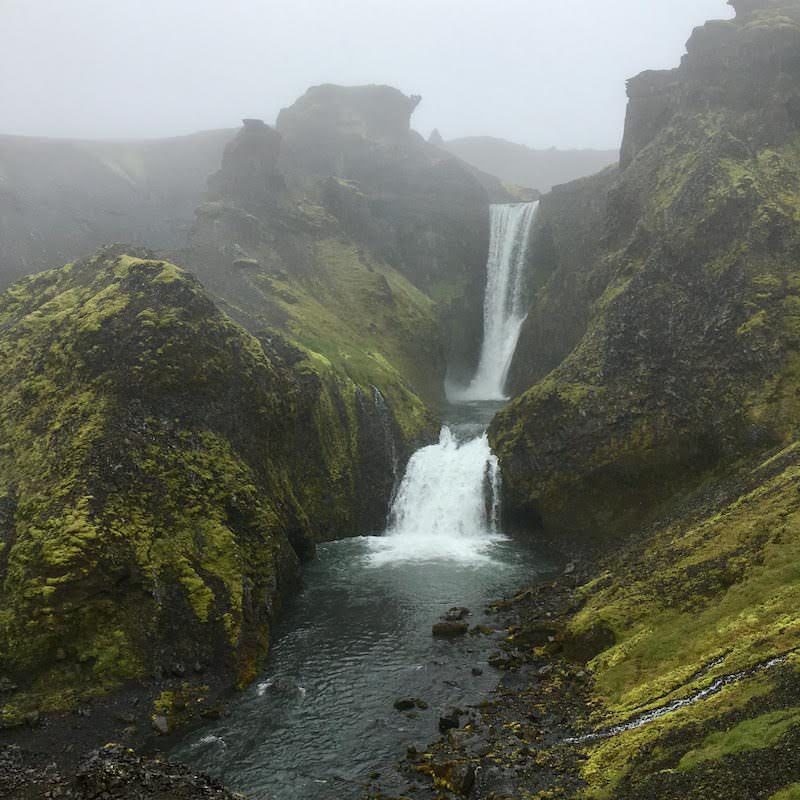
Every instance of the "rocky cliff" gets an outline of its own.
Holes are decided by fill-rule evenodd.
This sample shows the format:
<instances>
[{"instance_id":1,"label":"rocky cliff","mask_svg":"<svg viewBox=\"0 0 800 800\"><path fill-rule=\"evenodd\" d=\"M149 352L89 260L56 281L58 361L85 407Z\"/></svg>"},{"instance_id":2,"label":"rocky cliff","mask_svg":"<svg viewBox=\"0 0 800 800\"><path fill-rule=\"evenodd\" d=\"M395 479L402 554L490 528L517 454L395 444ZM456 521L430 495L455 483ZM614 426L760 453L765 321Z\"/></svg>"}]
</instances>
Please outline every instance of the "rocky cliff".
<instances>
[{"instance_id":1,"label":"rocky cliff","mask_svg":"<svg viewBox=\"0 0 800 800\"><path fill-rule=\"evenodd\" d=\"M474 169L447 152L428 143L410 128L410 119L421 98L407 96L386 86L346 87L327 85L311 88L296 104L280 113L276 128L284 137L281 162L290 181L317 199L340 223L347 235L404 275L413 284L439 304L439 314L444 323L448 363L455 374L462 377L472 373L482 337L481 314L489 233L488 204L512 199L499 180Z\"/></svg>"},{"instance_id":2,"label":"rocky cliff","mask_svg":"<svg viewBox=\"0 0 800 800\"><path fill-rule=\"evenodd\" d=\"M800 80L800 2L735 2L736 20L709 23L693 33L680 68L633 78L620 167L556 190L543 199L532 245L534 298L512 374L518 396L492 425L490 436L501 457L509 520L568 546L593 552L595 579L578 590L560 642L550 649L580 666L590 716L577 727L589 736L549 750L542 763L561 763L574 756L582 798L794 798L800 776L794 756L798 734L797 621L798 581L795 552L800 543L798 431L800 427L800 120L797 115ZM654 722L645 715L667 711Z\"/></svg>"},{"instance_id":3,"label":"rocky cliff","mask_svg":"<svg viewBox=\"0 0 800 800\"><path fill-rule=\"evenodd\" d=\"M299 561L312 553L316 542L383 529L393 486L411 452L434 435L445 370L444 312L434 299L378 251L360 227L335 214L334 185L370 207L377 184L360 185L350 178L287 170L282 135L257 120L249 120L227 145L191 231L190 247L174 251L175 258L204 282L150 252L115 245L88 259L16 284L0 297L0 348L6 353L0 373L0 534L0 660L3 725L11 725L74 709L94 697L113 704L130 692L147 702L121 716L150 718L161 733L203 711L226 686L247 684L268 652L270 628L281 599L295 583ZM462 206L448 206L458 186L469 186L476 217L489 205L486 191L467 169L450 162L455 185L442 189L433 179L439 164L417 156L414 163L440 201L442 218L461 226ZM439 238L413 267L422 273L436 249L447 250L455 231L431 222ZM361 163L380 172L386 165L377 140L360 141ZM408 208L421 185L413 182L395 194L397 204ZM366 127L362 133L384 137L386 129ZM402 225L401 217L389 215L386 225Z\"/></svg>"},{"instance_id":4,"label":"rocky cliff","mask_svg":"<svg viewBox=\"0 0 800 800\"><path fill-rule=\"evenodd\" d=\"M741 15L733 22L712 22L694 32L681 68L665 73L646 73L632 81L621 168L562 188L545 198L532 243L534 300L512 373L517 392L531 386L499 418L492 433L507 465L510 506L556 530L612 534L641 519L640 513L715 467L786 444L795 434L800 408L797 403L798 286L797 281L800 122L792 112L798 97L800 30L794 3Z\"/></svg>"},{"instance_id":5,"label":"rocky cliff","mask_svg":"<svg viewBox=\"0 0 800 800\"><path fill-rule=\"evenodd\" d=\"M392 459L398 457L406 435L428 435L426 412L403 420L414 432L399 427L377 389L367 392L335 370L322 354L296 348L273 332L254 337L222 314L194 277L148 253L116 249L19 283L0 298L0 443L0 663L3 725L15 725L33 713L58 712L132 684L145 687L154 717L166 728L208 693L208 685L247 684L268 652L269 630L282 597L296 582L298 564L320 540L359 532L374 522L375 498L384 506L392 479Z\"/></svg>"}]
</instances>

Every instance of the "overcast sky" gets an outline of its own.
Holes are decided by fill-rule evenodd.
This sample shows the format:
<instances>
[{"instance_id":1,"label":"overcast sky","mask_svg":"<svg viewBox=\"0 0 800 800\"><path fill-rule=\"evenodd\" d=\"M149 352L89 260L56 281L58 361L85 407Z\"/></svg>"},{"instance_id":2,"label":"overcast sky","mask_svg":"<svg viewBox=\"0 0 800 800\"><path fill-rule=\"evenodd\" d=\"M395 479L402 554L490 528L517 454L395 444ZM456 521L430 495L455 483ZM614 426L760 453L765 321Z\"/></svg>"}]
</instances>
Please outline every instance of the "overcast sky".
<instances>
[{"instance_id":1,"label":"overcast sky","mask_svg":"<svg viewBox=\"0 0 800 800\"><path fill-rule=\"evenodd\" d=\"M625 104L624 81L641 70L676 66L692 28L708 19L732 16L724 0L286 0L0 0L0 132L71 137L132 137L172 135L208 128L237 126L241 117L258 116L270 121L310 85L328 82L346 84L385 83L424 97L413 126L426 135L437 126L446 138L478 134L504 137L538 147L617 147L621 136Z\"/></svg>"}]
</instances>

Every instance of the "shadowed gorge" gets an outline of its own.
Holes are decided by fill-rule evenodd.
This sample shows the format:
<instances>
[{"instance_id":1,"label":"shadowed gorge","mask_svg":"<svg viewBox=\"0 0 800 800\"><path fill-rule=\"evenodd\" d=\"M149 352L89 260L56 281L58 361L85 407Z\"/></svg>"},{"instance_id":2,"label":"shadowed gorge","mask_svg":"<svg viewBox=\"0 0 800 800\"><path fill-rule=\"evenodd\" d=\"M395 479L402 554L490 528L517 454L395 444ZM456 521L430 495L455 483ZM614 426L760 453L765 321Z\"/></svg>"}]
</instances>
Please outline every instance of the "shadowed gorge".
<instances>
[{"instance_id":1,"label":"shadowed gorge","mask_svg":"<svg viewBox=\"0 0 800 800\"><path fill-rule=\"evenodd\" d=\"M269 122L248 116L240 127L167 140L95 142L0 136L0 621L0 795L18 800L196 800L296 800L790 800L800 793L800 0L731 0L732 16L695 27L678 67L645 71L629 80L621 151L529 150L494 137L423 137L413 128L423 99L384 84L314 85ZM596 10L581 7L581 25L602 31ZM453 36L466 34L467 10L451 19ZM559 32L565 48L583 40L574 28ZM554 79L543 56L534 74Z\"/></svg>"}]
</instances>

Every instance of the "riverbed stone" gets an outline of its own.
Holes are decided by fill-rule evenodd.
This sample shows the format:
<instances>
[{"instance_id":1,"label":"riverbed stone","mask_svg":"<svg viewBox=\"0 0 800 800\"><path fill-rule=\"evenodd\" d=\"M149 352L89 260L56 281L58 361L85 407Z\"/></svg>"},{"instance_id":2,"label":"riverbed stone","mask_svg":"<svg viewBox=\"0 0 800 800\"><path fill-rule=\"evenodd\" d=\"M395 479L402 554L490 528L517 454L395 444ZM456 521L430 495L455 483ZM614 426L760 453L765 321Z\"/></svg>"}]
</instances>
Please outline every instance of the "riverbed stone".
<instances>
[{"instance_id":1,"label":"riverbed stone","mask_svg":"<svg viewBox=\"0 0 800 800\"><path fill-rule=\"evenodd\" d=\"M435 638L456 638L467 634L469 627L466 622L456 621L447 621L434 624L432 628L432 633Z\"/></svg>"},{"instance_id":2,"label":"riverbed stone","mask_svg":"<svg viewBox=\"0 0 800 800\"><path fill-rule=\"evenodd\" d=\"M464 712L460 709L455 708L449 710L439 718L438 725L440 732L443 733L460 728L460 720Z\"/></svg>"}]
</instances>

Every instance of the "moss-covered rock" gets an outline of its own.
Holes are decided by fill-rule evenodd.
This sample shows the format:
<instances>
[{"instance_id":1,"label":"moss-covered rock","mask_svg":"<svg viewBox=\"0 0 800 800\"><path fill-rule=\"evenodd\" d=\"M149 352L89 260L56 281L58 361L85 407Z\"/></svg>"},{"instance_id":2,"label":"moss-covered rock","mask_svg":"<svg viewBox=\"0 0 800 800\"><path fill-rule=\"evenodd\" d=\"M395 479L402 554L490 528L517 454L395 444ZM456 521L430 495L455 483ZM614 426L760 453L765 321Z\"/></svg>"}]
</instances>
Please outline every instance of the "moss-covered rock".
<instances>
[{"instance_id":1,"label":"moss-covered rock","mask_svg":"<svg viewBox=\"0 0 800 800\"><path fill-rule=\"evenodd\" d=\"M655 77L647 72L633 83L622 168L565 188L544 199L534 238L533 303L521 340L512 378L518 391L530 386L496 421L490 434L503 463L509 509L523 519L559 532L611 536L631 529L681 490L693 486L712 469L790 442L797 432L800 415L797 353L799 288L797 266L800 249L800 130L790 111L797 85L786 78L796 67L800 38L800 7L787 2L779 19L760 12L725 24L722 45L716 40L717 23L695 32L681 68ZM649 106L658 84L670 114L656 113ZM644 82L652 87L647 93L635 88Z\"/></svg>"},{"instance_id":2,"label":"moss-covered rock","mask_svg":"<svg viewBox=\"0 0 800 800\"><path fill-rule=\"evenodd\" d=\"M295 580L298 562L319 540L366 530L391 489L393 453L405 434L418 437L430 422L425 407L406 392L394 404L405 412L397 422L377 389L367 393L322 355L296 349L274 334L257 338L224 316L195 279L182 270L147 253L111 248L94 257L16 284L0 299L0 668L7 692L3 697L3 721L11 724L31 710L68 709L87 696L103 694L129 681L196 670L226 676L229 683L247 684L267 653L270 626L282 594Z\"/></svg>"},{"instance_id":3,"label":"moss-covered rock","mask_svg":"<svg viewBox=\"0 0 800 800\"><path fill-rule=\"evenodd\" d=\"M509 520L572 546L594 546L600 574L579 591L580 608L566 625L563 653L585 665L590 679L590 738L571 741L581 760L582 798L720 798L793 797L800 774L796 754L800 733L798 663L798 545L800 541L800 374L798 370L800 283L800 124L796 111L800 58L800 2L765 2L736 3L737 20L709 24L695 31L679 70L643 74L630 83L630 103L620 168L560 189L543 199L532 245L534 298L512 375L519 396L496 419L489 434L501 458Z\"/></svg>"}]
</instances>

